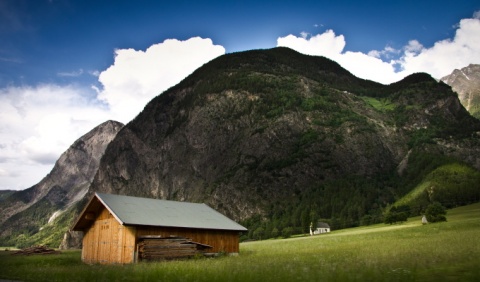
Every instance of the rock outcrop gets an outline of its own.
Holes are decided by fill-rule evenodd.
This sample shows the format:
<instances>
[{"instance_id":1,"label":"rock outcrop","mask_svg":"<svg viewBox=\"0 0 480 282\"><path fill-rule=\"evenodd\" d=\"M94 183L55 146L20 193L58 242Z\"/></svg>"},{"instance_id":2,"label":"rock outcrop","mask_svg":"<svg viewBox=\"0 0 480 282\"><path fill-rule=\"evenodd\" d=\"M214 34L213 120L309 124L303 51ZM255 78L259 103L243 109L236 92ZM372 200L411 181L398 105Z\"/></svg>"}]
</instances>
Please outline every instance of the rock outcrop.
<instances>
[{"instance_id":1,"label":"rock outcrop","mask_svg":"<svg viewBox=\"0 0 480 282\"><path fill-rule=\"evenodd\" d=\"M460 69L456 69L449 75L442 78L441 80L452 87L453 90L458 93L458 97L465 108L475 117L480 119L480 65L476 64L471 64L464 68Z\"/></svg>"},{"instance_id":2,"label":"rock outcrop","mask_svg":"<svg viewBox=\"0 0 480 282\"><path fill-rule=\"evenodd\" d=\"M71 207L84 198L99 166L100 160L106 148L123 126L123 124L113 121L108 121L96 127L73 143L59 158L50 173L34 186L25 190L12 192L0 200L0 237L2 241L14 240L18 236L26 233L32 236L39 232L46 225L51 224ZM60 227L65 229L65 225Z\"/></svg>"}]
</instances>

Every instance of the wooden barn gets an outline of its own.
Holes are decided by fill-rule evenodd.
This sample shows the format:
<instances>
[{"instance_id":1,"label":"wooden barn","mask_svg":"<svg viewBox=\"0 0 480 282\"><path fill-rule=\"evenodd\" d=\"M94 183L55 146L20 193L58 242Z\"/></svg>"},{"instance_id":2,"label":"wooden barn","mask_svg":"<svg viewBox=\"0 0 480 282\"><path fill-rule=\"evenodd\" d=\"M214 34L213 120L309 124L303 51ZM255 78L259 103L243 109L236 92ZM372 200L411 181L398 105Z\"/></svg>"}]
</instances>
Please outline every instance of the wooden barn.
<instances>
[{"instance_id":1,"label":"wooden barn","mask_svg":"<svg viewBox=\"0 0 480 282\"><path fill-rule=\"evenodd\" d=\"M193 256L198 254L233 253L239 253L239 235L247 229L204 204L161 200L118 195L96 193L84 209L73 226L72 230L84 232L82 252L82 259L85 263L122 264L132 263L140 260L161 259L169 259Z\"/></svg>"}]
</instances>

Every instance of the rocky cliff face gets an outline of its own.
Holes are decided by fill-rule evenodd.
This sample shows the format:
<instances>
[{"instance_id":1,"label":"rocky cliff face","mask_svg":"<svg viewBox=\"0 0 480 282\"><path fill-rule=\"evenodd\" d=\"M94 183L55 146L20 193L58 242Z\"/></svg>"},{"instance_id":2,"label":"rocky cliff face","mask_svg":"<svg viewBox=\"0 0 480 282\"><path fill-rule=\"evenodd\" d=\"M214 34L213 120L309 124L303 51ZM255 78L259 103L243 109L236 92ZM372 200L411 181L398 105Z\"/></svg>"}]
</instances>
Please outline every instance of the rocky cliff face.
<instances>
[{"instance_id":1,"label":"rocky cliff face","mask_svg":"<svg viewBox=\"0 0 480 282\"><path fill-rule=\"evenodd\" d=\"M60 156L51 172L37 184L26 190L13 192L0 199L0 239L5 240L15 240L16 235L23 234L34 235L45 225L52 222L86 195L89 186L98 168L102 156L107 146L124 125L114 121L108 121L98 126L80 138L66 151Z\"/></svg>"},{"instance_id":2,"label":"rocky cliff face","mask_svg":"<svg viewBox=\"0 0 480 282\"><path fill-rule=\"evenodd\" d=\"M398 190L385 184L385 178L397 171L400 163L407 163L409 152L427 151L433 154L446 154L453 157L470 156L464 160L480 168L479 153L468 146L478 143L479 121L470 116L447 85L438 83L427 74L415 74L399 82L387 86L356 78L337 64L325 58L306 56L285 48L276 48L224 55L216 59L199 69L179 84L152 100L139 115L122 130L107 148L90 190L111 193L206 203L237 220L245 220L254 216L279 217L290 208L295 212L295 205L306 202L315 195L323 202L310 203L329 210L320 215L326 217L340 216L350 212L357 218L365 214L368 210L393 198ZM352 211L343 209L352 198L357 199ZM342 203L337 207L329 204L337 201Z\"/></svg>"},{"instance_id":3,"label":"rocky cliff face","mask_svg":"<svg viewBox=\"0 0 480 282\"><path fill-rule=\"evenodd\" d=\"M453 90L458 93L458 96L461 102L468 111L474 116L480 119L480 65L476 64L472 64L468 66L459 70L459 69L454 70L451 74L442 78L441 80L452 87Z\"/></svg>"}]
</instances>

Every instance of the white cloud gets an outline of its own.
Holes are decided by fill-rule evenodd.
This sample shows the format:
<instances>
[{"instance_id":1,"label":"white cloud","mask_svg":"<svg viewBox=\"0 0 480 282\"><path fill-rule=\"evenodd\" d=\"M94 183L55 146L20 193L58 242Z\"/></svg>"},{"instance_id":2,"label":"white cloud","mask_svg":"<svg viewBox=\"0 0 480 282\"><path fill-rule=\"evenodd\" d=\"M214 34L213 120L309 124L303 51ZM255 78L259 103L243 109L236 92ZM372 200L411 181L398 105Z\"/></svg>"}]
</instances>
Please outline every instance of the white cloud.
<instances>
[{"instance_id":1,"label":"white cloud","mask_svg":"<svg viewBox=\"0 0 480 282\"><path fill-rule=\"evenodd\" d=\"M297 37L293 35L289 35L285 37L281 37L277 39L277 46L283 46L291 48L305 54L314 55L321 55L329 58L334 60L338 58L344 48L346 43L343 35L336 36L333 30L328 30L321 34L316 34L318 35L307 37L304 33L301 37Z\"/></svg>"},{"instance_id":2,"label":"white cloud","mask_svg":"<svg viewBox=\"0 0 480 282\"><path fill-rule=\"evenodd\" d=\"M113 65L99 74L99 80L104 87L99 93L99 98L107 103L116 119L123 122L127 122L137 115L151 99L179 82L203 64L225 53L223 46L213 45L212 40L196 37L183 41L169 39L161 43L153 45L144 51L131 49L120 49L115 51L115 60Z\"/></svg>"},{"instance_id":3,"label":"white cloud","mask_svg":"<svg viewBox=\"0 0 480 282\"><path fill-rule=\"evenodd\" d=\"M78 138L106 120L112 119L126 123L141 111L148 101L165 90L179 82L197 68L212 59L225 53L223 46L213 45L211 40L196 37L182 42L172 39L153 45L143 52L130 49L115 50L115 63L102 73L95 71L87 71L92 75L98 76L103 88L99 89L93 85L88 89L72 85L64 86L49 84L35 86L7 87L0 90L0 189L25 189L37 183L50 172L59 156ZM83 69L72 72L58 73L59 76L72 76L84 74Z\"/></svg>"},{"instance_id":4,"label":"white cloud","mask_svg":"<svg viewBox=\"0 0 480 282\"><path fill-rule=\"evenodd\" d=\"M83 69L79 69L79 70L68 72L58 72L57 75L61 77L78 77L82 75L83 73Z\"/></svg>"},{"instance_id":5,"label":"white cloud","mask_svg":"<svg viewBox=\"0 0 480 282\"><path fill-rule=\"evenodd\" d=\"M357 76L361 78L367 79L384 83L388 83L402 79L405 75L403 73L399 73L395 72L395 65L391 62L386 62L379 58L373 57L360 52L349 52L342 53L342 55L337 58L337 62L352 73Z\"/></svg>"},{"instance_id":6,"label":"white cloud","mask_svg":"<svg viewBox=\"0 0 480 282\"><path fill-rule=\"evenodd\" d=\"M372 50L367 53L368 56L377 58L385 60L391 60L399 55L401 51L393 48L391 46L387 46L382 50L380 51L376 50Z\"/></svg>"},{"instance_id":7,"label":"white cloud","mask_svg":"<svg viewBox=\"0 0 480 282\"><path fill-rule=\"evenodd\" d=\"M0 168L0 177L4 176L8 176L9 175L8 171L4 170L5 169Z\"/></svg>"},{"instance_id":8,"label":"white cloud","mask_svg":"<svg viewBox=\"0 0 480 282\"><path fill-rule=\"evenodd\" d=\"M27 188L36 183L50 171L55 161L74 141L100 123L108 119L108 114L101 104L93 103L85 98L85 93L80 89L71 86L45 85L34 87L11 87L0 89L0 172L0 189L16 189Z\"/></svg>"},{"instance_id":9,"label":"white cloud","mask_svg":"<svg viewBox=\"0 0 480 282\"><path fill-rule=\"evenodd\" d=\"M408 43L408 45L404 47L405 52L416 54L420 53L424 48L422 44L416 40L410 40Z\"/></svg>"},{"instance_id":10,"label":"white cloud","mask_svg":"<svg viewBox=\"0 0 480 282\"><path fill-rule=\"evenodd\" d=\"M97 70L90 70L88 73L93 76L98 77L100 74L101 73Z\"/></svg>"},{"instance_id":11,"label":"white cloud","mask_svg":"<svg viewBox=\"0 0 480 282\"><path fill-rule=\"evenodd\" d=\"M411 41L405 51L404 55L399 61L405 73L410 73L422 71L430 73L433 77L440 78L449 74L455 69L461 68L473 63L480 64L480 19L476 18L466 19L461 20L453 39L447 39L437 42L430 48L423 47L413 51Z\"/></svg>"},{"instance_id":12,"label":"white cloud","mask_svg":"<svg viewBox=\"0 0 480 282\"><path fill-rule=\"evenodd\" d=\"M473 18L461 20L457 27L456 33L453 39L447 39L436 42L432 47L425 47L417 39L410 40L403 50L396 50L388 46L383 51L373 50L366 54L359 52L344 52L345 42L343 35L336 35L332 30L310 37L289 35L277 39L277 46L283 46L291 48L305 54L314 55L321 55L336 61L355 75L361 78L368 79L387 84L397 81L410 74L417 72L427 72L436 78L440 78L450 73L455 69L464 67L472 63L480 63L480 16L480 12L475 12Z\"/></svg>"},{"instance_id":13,"label":"white cloud","mask_svg":"<svg viewBox=\"0 0 480 282\"><path fill-rule=\"evenodd\" d=\"M475 13L474 11L473 18L476 19L480 19L480 11L476 11Z\"/></svg>"},{"instance_id":14,"label":"white cloud","mask_svg":"<svg viewBox=\"0 0 480 282\"><path fill-rule=\"evenodd\" d=\"M327 30L324 33L309 37L298 37L291 35L277 39L277 46L282 46L291 48L305 54L311 55L324 56L337 62L355 75L359 77L385 83L392 80L396 80L399 76L394 73L394 67L391 63L385 62L380 59L382 52L376 51L369 55L358 52L343 52L346 42L343 35L336 35L333 30ZM387 51L392 51L388 49Z\"/></svg>"}]
</instances>

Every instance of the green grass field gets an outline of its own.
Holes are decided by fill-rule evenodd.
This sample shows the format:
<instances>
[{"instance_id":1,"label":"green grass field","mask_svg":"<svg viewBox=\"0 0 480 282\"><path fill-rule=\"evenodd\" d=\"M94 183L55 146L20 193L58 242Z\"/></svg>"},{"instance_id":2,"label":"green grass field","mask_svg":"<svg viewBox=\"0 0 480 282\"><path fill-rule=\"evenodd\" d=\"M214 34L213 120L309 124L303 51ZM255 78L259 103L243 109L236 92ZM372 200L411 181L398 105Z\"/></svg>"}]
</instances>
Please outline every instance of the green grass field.
<instances>
[{"instance_id":1,"label":"green grass field","mask_svg":"<svg viewBox=\"0 0 480 282\"><path fill-rule=\"evenodd\" d=\"M151 263L141 263L134 265L88 265L81 263L79 251L68 251L58 255L38 256L11 256L8 252L0 251L0 279L31 281L478 281L480 277L480 203L450 210L447 214L447 222L426 225L422 226L418 216L401 225L376 225L335 231L329 234L309 237L242 243L240 256Z\"/></svg>"}]
</instances>

